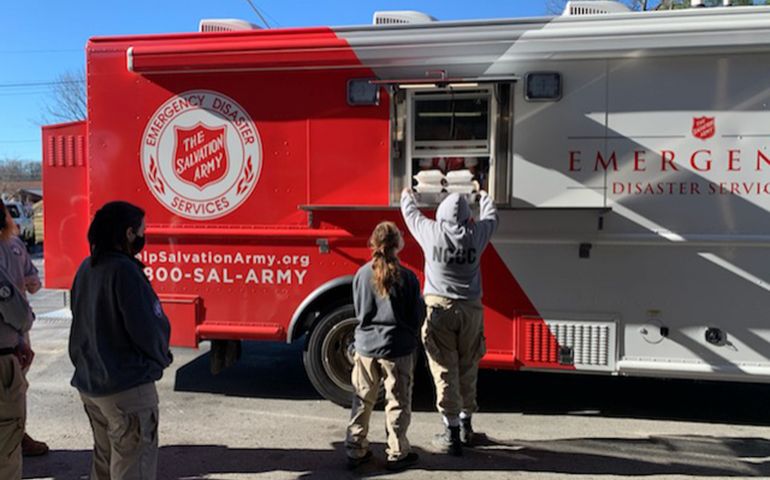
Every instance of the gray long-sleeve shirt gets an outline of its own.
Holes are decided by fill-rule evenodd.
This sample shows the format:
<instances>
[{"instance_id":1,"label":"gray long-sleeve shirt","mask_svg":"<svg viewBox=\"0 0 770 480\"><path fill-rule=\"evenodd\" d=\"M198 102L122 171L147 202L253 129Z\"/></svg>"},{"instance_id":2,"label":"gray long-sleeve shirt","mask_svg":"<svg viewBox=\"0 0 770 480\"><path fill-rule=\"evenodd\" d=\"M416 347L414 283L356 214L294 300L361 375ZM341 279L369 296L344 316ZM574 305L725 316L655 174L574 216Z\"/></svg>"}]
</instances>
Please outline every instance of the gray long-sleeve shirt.
<instances>
[{"instance_id":1,"label":"gray long-sleeve shirt","mask_svg":"<svg viewBox=\"0 0 770 480\"><path fill-rule=\"evenodd\" d=\"M19 238L14 236L6 240L0 240L0 268L4 269L16 288L23 294L36 292L41 286L37 268L33 264L24 244ZM25 325L20 331L5 322L0 321L0 348L15 348L19 343L21 336L29 330L34 319L31 310L29 310L29 317L23 321L13 322Z\"/></svg>"},{"instance_id":2,"label":"gray long-sleeve shirt","mask_svg":"<svg viewBox=\"0 0 770 480\"><path fill-rule=\"evenodd\" d=\"M358 353L365 356L377 358L397 358L414 352L418 345L418 332L426 311L420 293L419 281L412 271L402 266L399 269L401 279L400 283L393 287L388 297L382 297L374 291L372 262L370 261L358 270L353 281L353 294L356 316L359 322L355 331L355 346Z\"/></svg>"},{"instance_id":3,"label":"gray long-sleeve shirt","mask_svg":"<svg viewBox=\"0 0 770 480\"><path fill-rule=\"evenodd\" d=\"M114 252L103 255L95 266L91 264L91 259L87 258L81 265L74 280L71 294L73 317L69 343L69 353L76 370L70 383L81 392L95 396L108 395L160 379L163 371L173 360L169 348L170 326L157 297L138 262L126 254Z\"/></svg>"},{"instance_id":4,"label":"gray long-sleeve shirt","mask_svg":"<svg viewBox=\"0 0 770 480\"><path fill-rule=\"evenodd\" d=\"M481 256L497 226L497 213L493 200L486 194L482 194L480 202L480 219L476 222L472 222L470 210L464 198L457 194L451 194L444 199L438 207L435 221L425 217L418 208L411 193L404 191L401 200L401 211L408 228L421 247L425 258L425 281L424 294L442 296L447 298L475 300L481 298L482 292L480 269Z\"/></svg>"}]
</instances>

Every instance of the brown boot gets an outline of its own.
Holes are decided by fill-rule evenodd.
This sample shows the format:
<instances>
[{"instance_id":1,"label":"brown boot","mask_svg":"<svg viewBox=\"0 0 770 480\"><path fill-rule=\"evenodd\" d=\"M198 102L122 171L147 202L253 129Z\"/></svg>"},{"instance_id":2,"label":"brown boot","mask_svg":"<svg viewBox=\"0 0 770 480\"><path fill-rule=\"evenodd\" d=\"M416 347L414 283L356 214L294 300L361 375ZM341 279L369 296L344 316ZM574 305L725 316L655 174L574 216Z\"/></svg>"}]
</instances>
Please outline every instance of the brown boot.
<instances>
[{"instance_id":1,"label":"brown boot","mask_svg":"<svg viewBox=\"0 0 770 480\"><path fill-rule=\"evenodd\" d=\"M45 454L49 451L49 447L46 443L34 440L29 435L25 433L22 442L22 452L23 456L29 457L40 456Z\"/></svg>"}]
</instances>

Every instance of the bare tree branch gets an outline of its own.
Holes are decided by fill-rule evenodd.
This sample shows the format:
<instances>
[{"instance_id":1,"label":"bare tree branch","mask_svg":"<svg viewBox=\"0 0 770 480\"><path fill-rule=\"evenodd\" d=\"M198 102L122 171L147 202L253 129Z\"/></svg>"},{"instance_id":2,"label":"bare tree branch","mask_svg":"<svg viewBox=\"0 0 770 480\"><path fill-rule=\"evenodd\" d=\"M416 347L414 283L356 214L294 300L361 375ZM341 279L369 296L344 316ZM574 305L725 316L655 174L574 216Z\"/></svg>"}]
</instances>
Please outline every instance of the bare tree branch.
<instances>
[{"instance_id":1,"label":"bare tree branch","mask_svg":"<svg viewBox=\"0 0 770 480\"><path fill-rule=\"evenodd\" d=\"M85 120L87 115L87 108L84 73L81 71L69 71L61 74L57 77L41 120L43 124Z\"/></svg>"}]
</instances>

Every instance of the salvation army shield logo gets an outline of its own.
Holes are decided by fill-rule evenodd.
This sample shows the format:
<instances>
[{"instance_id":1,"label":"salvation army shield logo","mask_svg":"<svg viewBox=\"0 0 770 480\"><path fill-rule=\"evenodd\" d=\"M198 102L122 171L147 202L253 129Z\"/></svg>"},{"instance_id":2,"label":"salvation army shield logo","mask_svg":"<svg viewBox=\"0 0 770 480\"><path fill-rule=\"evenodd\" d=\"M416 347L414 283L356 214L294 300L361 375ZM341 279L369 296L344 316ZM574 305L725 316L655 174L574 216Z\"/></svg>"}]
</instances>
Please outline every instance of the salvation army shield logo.
<instances>
[{"instance_id":1,"label":"salvation army shield logo","mask_svg":"<svg viewBox=\"0 0 770 480\"><path fill-rule=\"evenodd\" d=\"M174 172L180 180L195 186L201 190L207 186L221 180L227 172L228 162L228 156L225 144L226 126L218 128L212 128L200 123L190 129L174 127L176 141L173 158L175 163Z\"/></svg>"},{"instance_id":2,"label":"salvation army shield logo","mask_svg":"<svg viewBox=\"0 0 770 480\"><path fill-rule=\"evenodd\" d=\"M708 117L704 116L702 117L694 117L693 119L692 130L693 136L702 140L708 139L714 136L715 132L715 117Z\"/></svg>"},{"instance_id":3,"label":"salvation army shield logo","mask_svg":"<svg viewBox=\"0 0 770 480\"><path fill-rule=\"evenodd\" d=\"M142 137L141 154L142 171L148 189L165 208L177 215L194 220L209 220L223 217L238 208L249 198L259 179L263 157L260 136L255 124L246 110L232 98L212 90L192 90L180 93L159 106L148 122Z\"/></svg>"}]
</instances>

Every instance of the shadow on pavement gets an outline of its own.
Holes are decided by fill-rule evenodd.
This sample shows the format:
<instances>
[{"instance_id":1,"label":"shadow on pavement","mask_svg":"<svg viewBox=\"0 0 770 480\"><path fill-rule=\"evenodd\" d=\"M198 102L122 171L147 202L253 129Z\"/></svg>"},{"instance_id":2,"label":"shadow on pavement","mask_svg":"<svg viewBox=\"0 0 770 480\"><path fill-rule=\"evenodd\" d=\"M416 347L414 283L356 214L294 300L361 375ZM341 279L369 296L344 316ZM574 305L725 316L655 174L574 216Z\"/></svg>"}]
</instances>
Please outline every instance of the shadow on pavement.
<instances>
[{"instance_id":1,"label":"shadow on pavement","mask_svg":"<svg viewBox=\"0 0 770 480\"><path fill-rule=\"evenodd\" d=\"M759 438L728 438L701 436L662 436L636 439L598 438L584 438L529 442L506 442L487 439L476 449L466 449L463 458L450 457L415 448L421 458L415 470L459 472L507 471L576 474L645 476L650 475L694 475L706 477L760 477L770 475L770 463L765 460L770 454L770 441ZM385 473L384 444L373 445L375 459L352 472L346 470L342 443L334 443L330 449L249 449L229 448L219 445L175 445L160 447L158 479L188 479L211 478L226 474L253 474L280 471L297 473L299 478L319 479L357 478L379 476ZM52 451L48 456L25 460L24 478L50 477L56 480L78 479L90 469L90 451L78 450Z\"/></svg>"},{"instance_id":2,"label":"shadow on pavement","mask_svg":"<svg viewBox=\"0 0 770 480\"><path fill-rule=\"evenodd\" d=\"M549 373L483 370L479 374L478 397L481 410L485 412L590 416L653 419L770 426L770 411L765 407L770 394L770 385L758 384L639 378ZM241 359L237 364L215 376L209 372L209 354L203 354L177 370L174 390L260 398L300 399L321 399L308 379L302 361L302 341L293 344L245 342ZM413 410L426 412L434 411L434 389L427 367L418 367L415 377Z\"/></svg>"},{"instance_id":3,"label":"shadow on pavement","mask_svg":"<svg viewBox=\"0 0 770 480\"><path fill-rule=\"evenodd\" d=\"M492 412L519 412L527 414L541 414L595 416L752 425L770 425L770 413L766 406L770 393L770 385L726 382L562 374L556 373L481 371L479 377L479 402L483 411Z\"/></svg>"},{"instance_id":4,"label":"shadow on pavement","mask_svg":"<svg viewBox=\"0 0 770 480\"><path fill-rule=\"evenodd\" d=\"M176 370L174 391L214 393L226 395L263 398L298 399L322 399L307 378L302 361L303 346L300 341L290 345L276 342L244 342L241 359L233 366L224 370L217 375L211 375L209 368L209 352L202 355Z\"/></svg>"}]
</instances>

